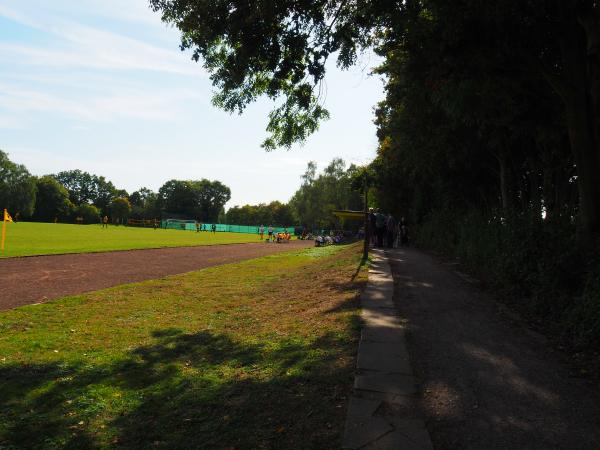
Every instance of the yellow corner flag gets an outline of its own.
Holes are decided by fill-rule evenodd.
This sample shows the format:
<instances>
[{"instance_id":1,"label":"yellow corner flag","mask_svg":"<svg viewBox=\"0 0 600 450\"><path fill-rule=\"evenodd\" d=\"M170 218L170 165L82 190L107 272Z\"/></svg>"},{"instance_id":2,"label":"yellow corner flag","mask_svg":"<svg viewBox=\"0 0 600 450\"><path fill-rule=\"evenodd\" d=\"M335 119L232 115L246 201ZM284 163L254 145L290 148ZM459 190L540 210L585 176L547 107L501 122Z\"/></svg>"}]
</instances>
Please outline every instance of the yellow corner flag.
<instances>
[{"instance_id":1,"label":"yellow corner flag","mask_svg":"<svg viewBox=\"0 0 600 450\"><path fill-rule=\"evenodd\" d=\"M2 225L2 233L0 245L0 250L4 250L5 239L6 229L6 223L9 222L13 222L12 218L8 213L6 209L4 209Z\"/></svg>"}]
</instances>

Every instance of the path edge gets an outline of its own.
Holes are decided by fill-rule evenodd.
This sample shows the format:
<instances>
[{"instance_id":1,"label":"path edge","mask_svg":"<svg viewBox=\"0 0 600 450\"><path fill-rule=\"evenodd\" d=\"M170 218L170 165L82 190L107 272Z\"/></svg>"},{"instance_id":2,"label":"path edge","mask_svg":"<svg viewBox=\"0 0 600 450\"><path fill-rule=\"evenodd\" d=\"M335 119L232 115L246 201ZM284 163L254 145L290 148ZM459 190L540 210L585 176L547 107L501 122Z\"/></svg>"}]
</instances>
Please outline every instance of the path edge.
<instances>
[{"instance_id":1,"label":"path edge","mask_svg":"<svg viewBox=\"0 0 600 450\"><path fill-rule=\"evenodd\" d=\"M419 418L414 404L417 392L417 383L412 370L406 345L406 326L400 319L393 301L394 283L390 265L384 250L372 249L370 253L371 261L368 274L368 283L361 295L361 335L357 358L353 392L349 401L342 444L342 448L347 450L366 449L411 449L434 450L424 421Z\"/></svg>"}]
</instances>

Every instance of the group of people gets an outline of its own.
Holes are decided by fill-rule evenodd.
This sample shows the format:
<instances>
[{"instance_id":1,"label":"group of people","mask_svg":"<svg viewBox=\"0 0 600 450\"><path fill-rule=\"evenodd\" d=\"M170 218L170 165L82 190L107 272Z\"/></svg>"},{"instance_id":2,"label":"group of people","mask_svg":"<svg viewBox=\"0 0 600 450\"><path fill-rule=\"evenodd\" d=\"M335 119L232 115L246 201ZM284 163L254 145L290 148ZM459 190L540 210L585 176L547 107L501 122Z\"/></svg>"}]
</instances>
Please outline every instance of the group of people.
<instances>
[{"instance_id":1,"label":"group of people","mask_svg":"<svg viewBox=\"0 0 600 450\"><path fill-rule=\"evenodd\" d=\"M195 223L196 228L196 232L204 231L208 231L212 231L212 233L216 233L217 228L216 224L205 224L198 222ZM210 230L209 230L209 226L210 226Z\"/></svg>"},{"instance_id":2,"label":"group of people","mask_svg":"<svg viewBox=\"0 0 600 450\"><path fill-rule=\"evenodd\" d=\"M287 230L287 228L284 228L284 231L275 233L272 225L269 225L267 229L267 236L266 243L277 242L275 243L289 242L291 238L291 234ZM264 225L260 225L258 231L260 237L260 241L264 239L265 229Z\"/></svg>"},{"instance_id":3,"label":"group of people","mask_svg":"<svg viewBox=\"0 0 600 450\"><path fill-rule=\"evenodd\" d=\"M377 209L369 208L369 222L371 245L378 247L385 247L392 248L401 245L408 245L409 238L408 231L408 226L403 216L398 223L391 214L384 214Z\"/></svg>"},{"instance_id":4,"label":"group of people","mask_svg":"<svg viewBox=\"0 0 600 450\"><path fill-rule=\"evenodd\" d=\"M318 235L315 239L315 246L319 247L332 244L338 244L344 242L345 238L343 231L331 231L329 235Z\"/></svg>"}]
</instances>

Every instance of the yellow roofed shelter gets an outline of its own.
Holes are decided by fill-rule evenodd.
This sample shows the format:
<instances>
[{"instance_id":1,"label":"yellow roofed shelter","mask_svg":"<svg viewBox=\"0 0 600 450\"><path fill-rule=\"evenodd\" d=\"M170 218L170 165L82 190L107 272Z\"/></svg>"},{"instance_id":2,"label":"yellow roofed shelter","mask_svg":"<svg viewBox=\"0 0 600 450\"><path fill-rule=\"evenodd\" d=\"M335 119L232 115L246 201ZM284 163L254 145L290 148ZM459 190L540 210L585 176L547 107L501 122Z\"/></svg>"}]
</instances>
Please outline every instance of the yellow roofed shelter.
<instances>
[{"instance_id":1,"label":"yellow roofed shelter","mask_svg":"<svg viewBox=\"0 0 600 450\"><path fill-rule=\"evenodd\" d=\"M365 212L364 211L342 210L334 210L333 213L338 219L351 220L364 220L365 216Z\"/></svg>"}]
</instances>

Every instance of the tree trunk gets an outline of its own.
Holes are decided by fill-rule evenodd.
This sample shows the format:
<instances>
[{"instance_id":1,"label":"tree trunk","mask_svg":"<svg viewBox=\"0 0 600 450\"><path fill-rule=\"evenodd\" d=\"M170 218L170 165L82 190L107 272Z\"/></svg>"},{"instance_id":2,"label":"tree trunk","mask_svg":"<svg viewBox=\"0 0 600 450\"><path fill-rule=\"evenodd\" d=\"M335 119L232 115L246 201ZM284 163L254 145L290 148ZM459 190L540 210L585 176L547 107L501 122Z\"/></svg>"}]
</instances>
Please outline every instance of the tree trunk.
<instances>
[{"instance_id":1,"label":"tree trunk","mask_svg":"<svg viewBox=\"0 0 600 450\"><path fill-rule=\"evenodd\" d=\"M506 154L503 152L497 156L499 162L500 170L500 184L501 196L502 208L505 215L508 214L511 205L510 196L510 190L509 171Z\"/></svg>"},{"instance_id":2,"label":"tree trunk","mask_svg":"<svg viewBox=\"0 0 600 450\"><path fill-rule=\"evenodd\" d=\"M598 81L596 78L600 75L595 70L600 49L590 50L587 45L589 37L577 21L576 17L571 17L568 22L562 49L568 87L563 98L565 103L567 123L571 147L577 168L577 180L580 200L579 211L580 237L582 244L590 244L600 236L600 183L597 179L600 175L600 143L598 127L600 113L593 94Z\"/></svg>"}]
</instances>

